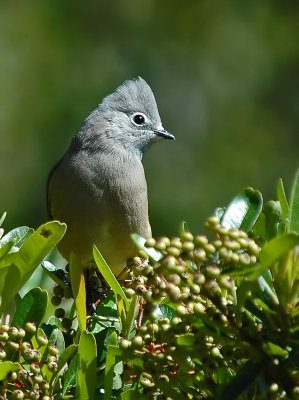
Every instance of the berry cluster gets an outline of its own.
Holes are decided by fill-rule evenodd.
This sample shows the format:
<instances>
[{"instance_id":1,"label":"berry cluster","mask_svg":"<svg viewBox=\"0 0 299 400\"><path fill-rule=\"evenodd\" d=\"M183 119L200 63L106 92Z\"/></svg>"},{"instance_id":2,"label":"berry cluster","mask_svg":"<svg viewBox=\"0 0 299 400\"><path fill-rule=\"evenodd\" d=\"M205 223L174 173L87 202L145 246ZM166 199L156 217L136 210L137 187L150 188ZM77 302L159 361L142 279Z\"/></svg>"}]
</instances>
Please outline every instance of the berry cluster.
<instances>
[{"instance_id":1,"label":"berry cluster","mask_svg":"<svg viewBox=\"0 0 299 400\"><path fill-rule=\"evenodd\" d=\"M0 325L0 364L7 360L14 361L19 364L19 369L8 374L5 380L1 382L0 391L0 398L3 399L51 400L50 391L50 384L47 377L58 368L58 362L57 358L58 352L57 346L49 345L46 335L37 335L36 325L31 322L27 322L24 328L19 328L5 324Z\"/></svg>"},{"instance_id":2,"label":"berry cluster","mask_svg":"<svg viewBox=\"0 0 299 400\"><path fill-rule=\"evenodd\" d=\"M134 258L130 284L126 291L127 295L131 296L135 293L141 297L141 311L136 334L131 340L123 339L120 344L128 361L133 355L143 358L143 367L141 368L129 362L125 373L129 381L138 381L149 397L155 392L163 393L163 382L169 383L176 378L176 386L181 378L181 385L189 385L200 391L201 381L209 376L212 381L215 370L221 368L229 369L231 363L249 356L247 343L242 343L234 348L234 361L227 355L227 349L232 350L232 346L227 346L210 335L206 326L218 327L232 335L236 333L233 329L237 326L233 301L234 279L228 276L226 271L237 270L241 273L243 268L255 268L260 247L244 231L234 228L228 229L220 225L220 219L214 216L206 221L206 228L214 235L210 241L206 235L193 236L192 232L183 232L180 237L171 238L165 237L147 240L145 246L159 251L162 255L161 260L151 263L142 250L139 257ZM169 317L162 314L160 309L166 304L173 312Z\"/></svg>"}]
</instances>

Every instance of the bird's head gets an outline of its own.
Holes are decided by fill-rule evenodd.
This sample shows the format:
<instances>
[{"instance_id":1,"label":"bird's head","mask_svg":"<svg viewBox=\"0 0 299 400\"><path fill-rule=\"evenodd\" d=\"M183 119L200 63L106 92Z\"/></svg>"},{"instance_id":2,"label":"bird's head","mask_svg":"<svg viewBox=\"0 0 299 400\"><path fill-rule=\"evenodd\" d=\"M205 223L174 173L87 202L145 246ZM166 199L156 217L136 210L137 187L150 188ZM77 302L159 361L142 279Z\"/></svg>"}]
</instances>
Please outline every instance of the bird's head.
<instances>
[{"instance_id":1,"label":"bird's head","mask_svg":"<svg viewBox=\"0 0 299 400\"><path fill-rule=\"evenodd\" d=\"M143 78L138 77L137 79L127 80L121 85L111 94L104 98L100 105L91 115L89 119L93 116L100 119L105 125L105 129L100 131L102 138L113 145L142 155L148 146L154 142L162 138L175 139L173 135L165 130L162 125L157 106L153 93L150 87Z\"/></svg>"}]
</instances>

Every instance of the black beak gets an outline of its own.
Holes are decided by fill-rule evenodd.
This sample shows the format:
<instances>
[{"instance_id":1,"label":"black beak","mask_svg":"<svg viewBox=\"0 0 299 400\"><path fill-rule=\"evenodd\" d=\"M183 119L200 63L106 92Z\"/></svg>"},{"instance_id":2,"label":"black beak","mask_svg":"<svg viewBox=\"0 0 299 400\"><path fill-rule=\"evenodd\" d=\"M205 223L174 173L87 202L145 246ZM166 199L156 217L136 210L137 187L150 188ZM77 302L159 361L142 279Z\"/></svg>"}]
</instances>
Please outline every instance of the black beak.
<instances>
[{"instance_id":1,"label":"black beak","mask_svg":"<svg viewBox=\"0 0 299 400\"><path fill-rule=\"evenodd\" d=\"M154 133L157 135L167 139L175 140L175 136L170 133L167 131L163 129L159 130L154 130Z\"/></svg>"}]
</instances>

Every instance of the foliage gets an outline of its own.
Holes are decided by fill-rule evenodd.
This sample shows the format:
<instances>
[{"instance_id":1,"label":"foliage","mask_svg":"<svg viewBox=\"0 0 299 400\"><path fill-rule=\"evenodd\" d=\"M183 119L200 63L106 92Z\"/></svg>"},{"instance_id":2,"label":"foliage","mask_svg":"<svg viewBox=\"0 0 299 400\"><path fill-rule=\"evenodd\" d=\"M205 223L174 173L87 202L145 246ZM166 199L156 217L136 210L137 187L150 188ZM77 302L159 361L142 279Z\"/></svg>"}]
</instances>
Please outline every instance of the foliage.
<instances>
[{"instance_id":1,"label":"foliage","mask_svg":"<svg viewBox=\"0 0 299 400\"><path fill-rule=\"evenodd\" d=\"M298 317L299 285L298 229L299 223L299 172L293 184L291 198L287 201L281 180L277 188L278 201L263 202L262 196L258 191L248 188L238 194L226 208L218 208L206 223L207 234L194 235L188 229L185 223L181 224L178 237L164 237L146 240L136 234L132 237L140 251L132 261L124 279L116 280L97 248L94 248L95 263L85 275L74 254L66 271L57 268L45 258L65 233L65 225L51 221L34 231L24 227L17 228L2 237L0 251L0 275L2 324L0 328L0 399L131 399L135 398L154 399L299 399L299 321ZM55 282L50 302L56 307L55 313L49 318L44 315L48 307L48 292L37 286L21 296L20 290L37 267ZM99 297L94 299L91 293L90 284Z\"/></svg>"}]
</instances>

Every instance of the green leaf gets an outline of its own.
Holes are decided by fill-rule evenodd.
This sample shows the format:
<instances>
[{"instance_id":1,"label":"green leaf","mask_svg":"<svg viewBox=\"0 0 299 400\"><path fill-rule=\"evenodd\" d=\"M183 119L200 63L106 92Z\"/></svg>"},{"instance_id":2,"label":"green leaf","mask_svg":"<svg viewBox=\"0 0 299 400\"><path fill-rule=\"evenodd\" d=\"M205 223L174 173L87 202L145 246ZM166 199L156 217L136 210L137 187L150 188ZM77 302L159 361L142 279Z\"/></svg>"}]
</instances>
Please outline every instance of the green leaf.
<instances>
[{"instance_id":1,"label":"green leaf","mask_svg":"<svg viewBox=\"0 0 299 400\"><path fill-rule=\"evenodd\" d=\"M92 333L86 331L86 330L82 332L80 337L78 353L77 378L77 390L78 400L92 400L95 398L96 378L97 354L96 341Z\"/></svg>"},{"instance_id":2,"label":"green leaf","mask_svg":"<svg viewBox=\"0 0 299 400\"><path fill-rule=\"evenodd\" d=\"M299 170L298 170L292 185L290 201L290 210L289 221L290 225L289 230L293 232L299 233Z\"/></svg>"},{"instance_id":3,"label":"green leaf","mask_svg":"<svg viewBox=\"0 0 299 400\"><path fill-rule=\"evenodd\" d=\"M231 202L228 206L221 220L222 225L228 228L238 228L242 229L247 232L250 230L256 221L262 209L263 202L262 196L260 192L251 188L247 188L238 194Z\"/></svg>"},{"instance_id":4,"label":"green leaf","mask_svg":"<svg viewBox=\"0 0 299 400\"><path fill-rule=\"evenodd\" d=\"M39 288L34 288L29 291L23 298L20 303L19 303L13 319L11 323L13 326L20 327L24 326L27 322L35 322L37 326L41 323L43 317L47 307L48 299L47 291L43 290Z\"/></svg>"},{"instance_id":5,"label":"green leaf","mask_svg":"<svg viewBox=\"0 0 299 400\"><path fill-rule=\"evenodd\" d=\"M78 346L74 344L72 344L66 348L61 354L59 358L57 370L53 373L51 380L51 387L56 386L52 383L58 378L59 375L62 371L65 366L65 365L76 353L78 349Z\"/></svg>"},{"instance_id":6,"label":"green leaf","mask_svg":"<svg viewBox=\"0 0 299 400\"><path fill-rule=\"evenodd\" d=\"M44 271L56 284L60 286L64 289L68 289L69 287L70 286L66 283L56 275L56 273L58 269L52 263L47 260L44 260L41 265Z\"/></svg>"},{"instance_id":7,"label":"green leaf","mask_svg":"<svg viewBox=\"0 0 299 400\"><path fill-rule=\"evenodd\" d=\"M219 397L219 399L224 400L228 400L237 399L240 394L257 378L262 368L262 364L256 364L248 360L237 375L222 389L222 393Z\"/></svg>"},{"instance_id":8,"label":"green leaf","mask_svg":"<svg viewBox=\"0 0 299 400\"><path fill-rule=\"evenodd\" d=\"M266 269L282 258L282 257L299 244L299 235L292 233L287 233L289 234L282 235L274 238L265 244L262 248L259 254L259 258L261 267L258 271L258 275L262 275Z\"/></svg>"},{"instance_id":9,"label":"green leaf","mask_svg":"<svg viewBox=\"0 0 299 400\"><path fill-rule=\"evenodd\" d=\"M140 394L139 390L135 389L127 389L129 390L125 390L121 395L121 400L135 400L139 398L141 394Z\"/></svg>"},{"instance_id":10,"label":"green leaf","mask_svg":"<svg viewBox=\"0 0 299 400\"><path fill-rule=\"evenodd\" d=\"M289 207L287 199L285 193L283 182L281 178L280 178L277 185L277 196L280 203L283 216L286 220L289 216Z\"/></svg>"},{"instance_id":11,"label":"green leaf","mask_svg":"<svg viewBox=\"0 0 299 400\"><path fill-rule=\"evenodd\" d=\"M0 381L2 381L6 379L8 374L9 374L12 372L18 371L20 368L20 364L9 361L5 361L0 363Z\"/></svg>"},{"instance_id":12,"label":"green leaf","mask_svg":"<svg viewBox=\"0 0 299 400\"><path fill-rule=\"evenodd\" d=\"M104 389L105 393L104 396L104 400L110 400L112 395L113 383L114 371L115 359L114 348L116 347L117 341L117 336L115 332L113 332L110 338L107 354L105 372L105 378Z\"/></svg>"},{"instance_id":13,"label":"green leaf","mask_svg":"<svg viewBox=\"0 0 299 400\"><path fill-rule=\"evenodd\" d=\"M85 331L86 327L86 291L84 273L80 262L76 254L72 252L70 259L70 275L73 295L76 307L78 323L81 332Z\"/></svg>"},{"instance_id":14,"label":"green leaf","mask_svg":"<svg viewBox=\"0 0 299 400\"><path fill-rule=\"evenodd\" d=\"M114 292L115 294L120 296L123 300L126 306L127 309L129 305L128 301L124 292L117 280L115 276L106 262L100 252L94 244L93 252L94 258L97 265L101 273L108 284Z\"/></svg>"},{"instance_id":15,"label":"green leaf","mask_svg":"<svg viewBox=\"0 0 299 400\"><path fill-rule=\"evenodd\" d=\"M287 357L289 356L289 352L286 350L277 345L277 344L267 341L262 344L262 348L263 348L265 352L271 356Z\"/></svg>"},{"instance_id":16,"label":"green leaf","mask_svg":"<svg viewBox=\"0 0 299 400\"><path fill-rule=\"evenodd\" d=\"M187 223L184 221L182 221L179 226L179 234L181 237L184 233L189 231Z\"/></svg>"},{"instance_id":17,"label":"green leaf","mask_svg":"<svg viewBox=\"0 0 299 400\"><path fill-rule=\"evenodd\" d=\"M0 227L1 227L6 217L7 213L5 212L1 215L0 220Z\"/></svg>"},{"instance_id":18,"label":"green leaf","mask_svg":"<svg viewBox=\"0 0 299 400\"><path fill-rule=\"evenodd\" d=\"M189 347L193 346L195 342L195 338L194 334L188 333L184 334L182 334L177 337L176 340L178 345L181 346L185 346Z\"/></svg>"},{"instance_id":19,"label":"green leaf","mask_svg":"<svg viewBox=\"0 0 299 400\"><path fill-rule=\"evenodd\" d=\"M1 240L1 244L5 244L12 241L13 242L15 246L20 247L24 244L25 240L35 231L26 226L22 226L17 228L16 228L7 233Z\"/></svg>"},{"instance_id":20,"label":"green leaf","mask_svg":"<svg viewBox=\"0 0 299 400\"><path fill-rule=\"evenodd\" d=\"M0 308L0 316L3 313L18 291L30 277L34 271L46 256L56 245L63 236L66 229L66 225L56 221L52 221L42 225L30 236L27 239L18 252L8 254L4 259L5 265L9 265L9 267L2 283L2 300ZM0 263L0 268L2 263L3 259Z\"/></svg>"},{"instance_id":21,"label":"green leaf","mask_svg":"<svg viewBox=\"0 0 299 400\"><path fill-rule=\"evenodd\" d=\"M130 235L137 248L144 251L149 257L152 261L158 261L163 257L162 253L161 253L153 248L148 248L144 245L146 241L147 240L140 235L135 233Z\"/></svg>"},{"instance_id":22,"label":"green leaf","mask_svg":"<svg viewBox=\"0 0 299 400\"><path fill-rule=\"evenodd\" d=\"M128 338L135 321L137 314L139 310L138 296L135 294L134 294L131 299L130 304L125 322L124 330L123 332L124 338Z\"/></svg>"},{"instance_id":23,"label":"green leaf","mask_svg":"<svg viewBox=\"0 0 299 400\"><path fill-rule=\"evenodd\" d=\"M76 353L73 359L70 363L64 377L62 393L64 397L68 391L76 385L77 370L78 360L78 353Z\"/></svg>"},{"instance_id":24,"label":"green leaf","mask_svg":"<svg viewBox=\"0 0 299 400\"><path fill-rule=\"evenodd\" d=\"M9 254L10 251L14 245L14 242L9 242L5 244L0 248L0 261L8 254ZM4 267L5 269L5 263L3 263ZM0 268L1 270L1 265Z\"/></svg>"}]
</instances>

